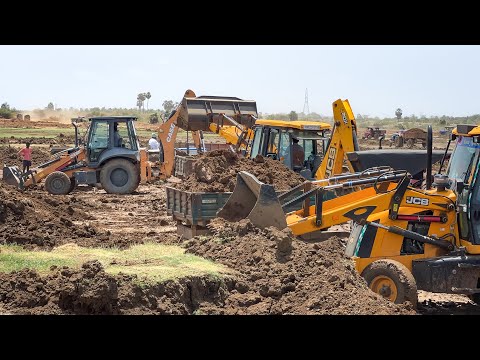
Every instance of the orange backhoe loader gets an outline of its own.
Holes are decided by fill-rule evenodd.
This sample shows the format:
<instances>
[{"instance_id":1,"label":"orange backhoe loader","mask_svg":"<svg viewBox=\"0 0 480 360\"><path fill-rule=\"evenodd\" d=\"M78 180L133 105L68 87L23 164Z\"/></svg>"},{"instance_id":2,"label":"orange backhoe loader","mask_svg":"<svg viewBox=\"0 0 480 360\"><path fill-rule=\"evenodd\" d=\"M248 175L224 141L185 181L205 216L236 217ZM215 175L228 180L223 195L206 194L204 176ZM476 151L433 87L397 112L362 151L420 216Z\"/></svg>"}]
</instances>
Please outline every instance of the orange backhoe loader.
<instances>
[{"instance_id":1,"label":"orange backhoe loader","mask_svg":"<svg viewBox=\"0 0 480 360\"><path fill-rule=\"evenodd\" d=\"M194 144L198 152L204 151L203 131L209 131L214 132L225 138L226 142L234 147L234 152L246 149L250 130L258 115L255 101L239 99L235 97L203 96L197 97L192 90L187 90L178 106L170 115L166 122L159 127L158 134L160 145L160 163L158 175L163 179L170 177L173 173L175 162L175 143L179 129L186 130L188 134L191 130ZM145 179L150 180L155 177L151 170L151 165L146 170Z\"/></svg>"},{"instance_id":2,"label":"orange backhoe loader","mask_svg":"<svg viewBox=\"0 0 480 360\"><path fill-rule=\"evenodd\" d=\"M140 184L159 178L165 179L171 176L173 171L175 151L174 145L179 128L192 132L195 145L198 149L202 149L203 136L202 131L210 129L210 125L214 123L217 129L226 125L225 134L230 134L229 128L244 129L252 126L257 116L256 103L232 97L211 96L207 97L196 97L192 90L187 90L180 104L165 123L160 126L158 136L160 142L159 161L149 161L149 151L139 145L134 123L137 119L131 116L93 117L88 119L89 125L84 137L79 139L78 123L88 120L83 118L72 119L72 124L75 128L75 146L54 154L51 160L32 169L24 174L16 166L3 166L3 180L22 189L45 181L45 188L49 193L58 195L70 193L77 184L99 185L109 193L124 194L132 193ZM246 146L241 133L235 141L238 146Z\"/></svg>"}]
</instances>

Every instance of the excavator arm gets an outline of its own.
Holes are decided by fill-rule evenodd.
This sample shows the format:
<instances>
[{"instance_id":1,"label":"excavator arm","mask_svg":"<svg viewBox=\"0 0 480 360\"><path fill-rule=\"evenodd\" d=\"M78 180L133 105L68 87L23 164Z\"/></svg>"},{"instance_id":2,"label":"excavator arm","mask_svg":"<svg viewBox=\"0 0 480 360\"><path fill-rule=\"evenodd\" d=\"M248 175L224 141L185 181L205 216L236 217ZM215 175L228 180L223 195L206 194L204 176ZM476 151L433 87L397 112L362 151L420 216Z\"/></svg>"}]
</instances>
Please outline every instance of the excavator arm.
<instances>
[{"instance_id":1,"label":"excavator arm","mask_svg":"<svg viewBox=\"0 0 480 360\"><path fill-rule=\"evenodd\" d=\"M315 175L318 180L329 178L337 174L341 174L346 152L359 151L357 136L357 132L356 121L348 100L337 99L332 105L333 111L334 124L331 137L327 145L324 158ZM349 162L348 165L351 172L354 172Z\"/></svg>"},{"instance_id":2,"label":"excavator arm","mask_svg":"<svg viewBox=\"0 0 480 360\"><path fill-rule=\"evenodd\" d=\"M452 221L455 214L455 207L451 192L440 195L427 191L422 192L408 187L410 176L406 171L390 171L384 167L367 171L334 177L326 181L306 182L300 186L278 196L272 185L262 183L251 174L242 170L237 176L237 183L234 191L218 215L230 221L238 221L246 217L255 225L261 228L272 226L282 229L288 227L298 236L328 229L331 226L343 224L351 220L361 224L370 223L367 218L386 211L390 220L404 220L424 218L429 221L442 222ZM425 239L410 231L395 226L388 230L416 240L433 243L442 247L451 247L451 243L430 238ZM325 191L341 188L351 188L363 185L374 185L365 189L325 201L323 195ZM303 208L285 214L285 208L303 201ZM298 191L303 186L303 194L286 202L282 201ZM431 211L433 215L413 215L426 210ZM311 195L315 196L315 205L310 205ZM323 182L327 182L327 186L316 186Z\"/></svg>"},{"instance_id":3,"label":"excavator arm","mask_svg":"<svg viewBox=\"0 0 480 360\"><path fill-rule=\"evenodd\" d=\"M175 144L179 128L177 123L180 116L185 116L183 111L181 111L182 103L180 103L176 109L172 113L169 117L166 122L161 125L158 130L158 137L163 155L163 159L161 159L160 172L160 178L165 179L172 175L174 166L175 150ZM187 90L184 95L184 97L196 97L195 93L191 90ZM194 142L196 138L199 144L200 143L199 136L194 136Z\"/></svg>"},{"instance_id":4,"label":"excavator arm","mask_svg":"<svg viewBox=\"0 0 480 360\"><path fill-rule=\"evenodd\" d=\"M50 174L56 171L64 171L70 178L72 175L74 170L78 170L86 167L85 161L85 150L83 146L74 148L67 152L63 152L55 155L52 159L34 168L27 173L23 173L15 166L4 166L3 173L3 178L6 183L17 186L21 189L34 185L40 182ZM79 164L70 170L65 170L74 164Z\"/></svg>"},{"instance_id":5,"label":"excavator arm","mask_svg":"<svg viewBox=\"0 0 480 360\"><path fill-rule=\"evenodd\" d=\"M209 131L214 132L225 138L227 143L235 145L237 150L246 149L248 140L252 138L253 134L250 128L254 125L257 115L256 101L244 100L233 97L207 96L197 97L192 90L187 90L182 100L166 122L159 127L158 136L163 153L163 159L160 166L160 177L164 179L169 177L173 174L175 155L175 143L179 128L188 131L192 131L193 140L197 149L204 150L203 131Z\"/></svg>"},{"instance_id":6,"label":"excavator arm","mask_svg":"<svg viewBox=\"0 0 480 360\"><path fill-rule=\"evenodd\" d=\"M244 129L233 125L228 125L218 126L217 123L211 123L209 126L210 131L218 134L225 139L227 144L230 144L235 146L237 150L247 150L248 144L253 138L254 133L251 128Z\"/></svg>"}]
</instances>

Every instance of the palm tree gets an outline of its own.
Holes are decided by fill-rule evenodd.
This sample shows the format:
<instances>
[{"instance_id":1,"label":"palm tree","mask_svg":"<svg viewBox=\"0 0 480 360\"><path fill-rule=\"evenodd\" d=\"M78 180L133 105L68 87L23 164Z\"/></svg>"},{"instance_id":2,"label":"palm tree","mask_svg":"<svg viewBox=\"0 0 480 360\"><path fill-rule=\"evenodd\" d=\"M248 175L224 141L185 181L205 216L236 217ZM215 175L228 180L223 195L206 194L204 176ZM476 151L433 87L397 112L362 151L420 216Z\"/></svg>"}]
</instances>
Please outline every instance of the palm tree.
<instances>
[{"instance_id":1,"label":"palm tree","mask_svg":"<svg viewBox=\"0 0 480 360\"><path fill-rule=\"evenodd\" d=\"M397 108L396 112L395 110L395 114L398 120L400 120L402 116L402 110L400 108Z\"/></svg>"},{"instance_id":2,"label":"palm tree","mask_svg":"<svg viewBox=\"0 0 480 360\"><path fill-rule=\"evenodd\" d=\"M146 98L145 93L141 93L137 95L137 106L139 106L139 111L144 106L144 102Z\"/></svg>"},{"instance_id":3,"label":"palm tree","mask_svg":"<svg viewBox=\"0 0 480 360\"><path fill-rule=\"evenodd\" d=\"M148 110L148 104L149 100L151 97L150 91L149 93L148 91L145 95L145 96L147 100L147 112Z\"/></svg>"}]
</instances>

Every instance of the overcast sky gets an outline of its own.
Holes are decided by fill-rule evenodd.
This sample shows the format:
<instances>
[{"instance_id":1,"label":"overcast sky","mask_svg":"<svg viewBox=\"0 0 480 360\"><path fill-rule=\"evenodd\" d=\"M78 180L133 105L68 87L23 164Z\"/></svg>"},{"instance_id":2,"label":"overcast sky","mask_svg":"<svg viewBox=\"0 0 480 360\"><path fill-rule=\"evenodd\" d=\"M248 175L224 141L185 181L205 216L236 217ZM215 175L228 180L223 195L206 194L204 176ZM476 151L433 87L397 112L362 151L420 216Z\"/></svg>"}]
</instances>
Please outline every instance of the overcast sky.
<instances>
[{"instance_id":1,"label":"overcast sky","mask_svg":"<svg viewBox=\"0 0 480 360\"><path fill-rule=\"evenodd\" d=\"M367 114L371 116L393 117L396 108L400 107L405 115L443 115L462 116L480 113L479 95L477 87L480 82L480 46L227 46L126 46L0 46L0 102L8 102L11 106L21 109L44 108L51 100L59 107L135 107L137 93L151 91L150 108L160 108L165 99L180 101L186 89L191 89L198 95L234 96L257 101L258 111L265 113L303 111L306 87L308 91L310 111L330 116L332 102L339 98L349 100L355 114Z\"/></svg>"}]
</instances>

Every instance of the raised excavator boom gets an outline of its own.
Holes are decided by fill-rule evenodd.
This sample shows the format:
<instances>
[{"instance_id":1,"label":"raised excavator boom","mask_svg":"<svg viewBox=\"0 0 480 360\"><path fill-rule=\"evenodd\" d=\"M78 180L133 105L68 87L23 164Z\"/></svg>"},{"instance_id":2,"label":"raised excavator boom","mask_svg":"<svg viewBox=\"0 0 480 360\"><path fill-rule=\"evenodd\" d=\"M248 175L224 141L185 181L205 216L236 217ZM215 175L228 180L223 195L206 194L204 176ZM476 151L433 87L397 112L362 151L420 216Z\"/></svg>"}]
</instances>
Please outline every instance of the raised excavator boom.
<instances>
[{"instance_id":1,"label":"raised excavator boom","mask_svg":"<svg viewBox=\"0 0 480 360\"><path fill-rule=\"evenodd\" d=\"M324 179L343 172L343 165L346 158L346 153L359 150L357 135L356 121L352 110L348 100L344 100L338 99L332 104L333 110L334 126L325 153L325 157L315 174L315 178L319 180ZM354 172L349 162L347 162L350 171Z\"/></svg>"},{"instance_id":2,"label":"raised excavator boom","mask_svg":"<svg viewBox=\"0 0 480 360\"><path fill-rule=\"evenodd\" d=\"M236 149L246 149L249 135L249 130L255 122L257 115L256 101L244 100L235 97L203 96L197 97L192 90L187 90L178 106L170 115L167 121L161 125L158 131L158 137L161 145L160 168L160 178L168 178L173 174L175 153L175 142L179 129L191 131L195 146L201 152L203 148L203 131L209 131L215 132L226 139L227 143L234 145Z\"/></svg>"}]
</instances>

